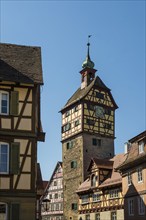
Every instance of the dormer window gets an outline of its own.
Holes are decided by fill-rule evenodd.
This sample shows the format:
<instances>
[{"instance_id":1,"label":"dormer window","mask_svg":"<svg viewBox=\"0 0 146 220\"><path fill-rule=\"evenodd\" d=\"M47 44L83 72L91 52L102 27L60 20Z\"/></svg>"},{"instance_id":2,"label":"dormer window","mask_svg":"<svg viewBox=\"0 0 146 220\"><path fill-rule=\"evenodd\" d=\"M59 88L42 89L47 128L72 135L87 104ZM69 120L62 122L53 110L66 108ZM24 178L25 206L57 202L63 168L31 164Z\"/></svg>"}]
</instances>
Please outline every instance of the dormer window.
<instances>
[{"instance_id":1,"label":"dormer window","mask_svg":"<svg viewBox=\"0 0 146 220\"><path fill-rule=\"evenodd\" d=\"M95 187L96 185L96 181L97 179L95 175L93 174L91 177L91 187Z\"/></svg>"},{"instance_id":2,"label":"dormer window","mask_svg":"<svg viewBox=\"0 0 146 220\"><path fill-rule=\"evenodd\" d=\"M0 114L4 115L8 115L9 113L9 93L4 91L0 91Z\"/></svg>"},{"instance_id":3,"label":"dormer window","mask_svg":"<svg viewBox=\"0 0 146 220\"><path fill-rule=\"evenodd\" d=\"M141 140L138 144L139 150L139 154L144 152L144 142L142 141Z\"/></svg>"}]
</instances>

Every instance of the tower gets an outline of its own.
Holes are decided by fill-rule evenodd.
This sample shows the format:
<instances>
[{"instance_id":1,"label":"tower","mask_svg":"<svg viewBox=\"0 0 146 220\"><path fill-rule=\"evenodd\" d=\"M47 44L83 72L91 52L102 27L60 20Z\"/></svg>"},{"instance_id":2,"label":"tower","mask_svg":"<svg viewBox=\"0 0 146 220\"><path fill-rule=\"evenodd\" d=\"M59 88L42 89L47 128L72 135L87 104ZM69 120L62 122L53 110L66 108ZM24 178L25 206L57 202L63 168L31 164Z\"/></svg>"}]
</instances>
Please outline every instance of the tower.
<instances>
[{"instance_id":1,"label":"tower","mask_svg":"<svg viewBox=\"0 0 146 220\"><path fill-rule=\"evenodd\" d=\"M114 129L115 125L115 110L117 106L115 102L109 89L97 75L95 78L96 69L94 69L94 64L91 60L89 51L90 47L90 44L88 40L87 49L87 55L85 60L82 65L82 70L80 71L81 77L81 85L79 89L73 94L61 111L62 115L62 145L63 167L63 179L64 201L64 220L78 220L78 214L77 210L78 206L78 199L76 191L79 186L87 176L87 168L92 157L108 158L114 156L114 143L115 133Z\"/></svg>"}]
</instances>

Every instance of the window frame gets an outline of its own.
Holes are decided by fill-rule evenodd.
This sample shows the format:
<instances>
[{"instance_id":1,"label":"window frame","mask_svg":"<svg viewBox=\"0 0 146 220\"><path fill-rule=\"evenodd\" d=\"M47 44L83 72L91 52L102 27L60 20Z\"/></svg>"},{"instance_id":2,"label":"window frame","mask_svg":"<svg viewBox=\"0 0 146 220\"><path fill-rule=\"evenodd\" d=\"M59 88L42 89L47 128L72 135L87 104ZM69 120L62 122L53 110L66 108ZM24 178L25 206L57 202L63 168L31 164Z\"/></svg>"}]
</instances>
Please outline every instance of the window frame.
<instances>
[{"instance_id":1,"label":"window frame","mask_svg":"<svg viewBox=\"0 0 146 220\"><path fill-rule=\"evenodd\" d=\"M101 200L101 194L100 193L96 193L92 195L92 202L100 202Z\"/></svg>"},{"instance_id":2,"label":"window frame","mask_svg":"<svg viewBox=\"0 0 146 220\"><path fill-rule=\"evenodd\" d=\"M5 220L9 219L8 218L8 204L3 202L0 202L0 205L5 205L5 208L6 212L4 214L5 214ZM3 214L3 213L0 213L1 214Z\"/></svg>"},{"instance_id":3,"label":"window frame","mask_svg":"<svg viewBox=\"0 0 146 220\"><path fill-rule=\"evenodd\" d=\"M144 196L142 195L138 197L138 214L141 215L145 215L145 209Z\"/></svg>"},{"instance_id":4,"label":"window frame","mask_svg":"<svg viewBox=\"0 0 146 220\"><path fill-rule=\"evenodd\" d=\"M9 170L10 160L10 155L9 151L10 151L9 143L5 142L0 142L0 159L1 157L1 145L6 145L7 147L7 165L6 163L7 166L6 171L0 171L0 174L9 174ZM0 163L1 165L1 160Z\"/></svg>"},{"instance_id":5,"label":"window frame","mask_svg":"<svg viewBox=\"0 0 146 220\"><path fill-rule=\"evenodd\" d=\"M143 172L141 171L143 171L142 167L138 167L140 168L137 168L137 177L138 183L142 183L143 181Z\"/></svg>"},{"instance_id":6,"label":"window frame","mask_svg":"<svg viewBox=\"0 0 146 220\"><path fill-rule=\"evenodd\" d=\"M110 199L119 198L119 189L111 189L113 190L109 190L109 197Z\"/></svg>"},{"instance_id":7,"label":"window frame","mask_svg":"<svg viewBox=\"0 0 146 220\"><path fill-rule=\"evenodd\" d=\"M10 97L9 92L2 90L0 90L0 115L9 115L9 98L10 100L9 95ZM7 95L7 113L3 113L2 110L2 95L4 95L2 94Z\"/></svg>"},{"instance_id":8,"label":"window frame","mask_svg":"<svg viewBox=\"0 0 146 220\"><path fill-rule=\"evenodd\" d=\"M132 183L132 176L131 172L128 172L127 175L127 181L129 187Z\"/></svg>"},{"instance_id":9,"label":"window frame","mask_svg":"<svg viewBox=\"0 0 146 220\"><path fill-rule=\"evenodd\" d=\"M134 216L134 199L133 198L129 198L128 201L128 215L130 216Z\"/></svg>"},{"instance_id":10,"label":"window frame","mask_svg":"<svg viewBox=\"0 0 146 220\"><path fill-rule=\"evenodd\" d=\"M99 213L95 213L95 220L100 220L100 211Z\"/></svg>"},{"instance_id":11,"label":"window frame","mask_svg":"<svg viewBox=\"0 0 146 220\"><path fill-rule=\"evenodd\" d=\"M143 153L144 151L144 141L143 140L138 143L139 154Z\"/></svg>"},{"instance_id":12,"label":"window frame","mask_svg":"<svg viewBox=\"0 0 146 220\"><path fill-rule=\"evenodd\" d=\"M111 220L117 220L117 212L116 211L112 211L111 214Z\"/></svg>"},{"instance_id":13,"label":"window frame","mask_svg":"<svg viewBox=\"0 0 146 220\"><path fill-rule=\"evenodd\" d=\"M70 164L71 168L72 169L78 168L77 167L77 162L78 161L74 160L73 161L72 160Z\"/></svg>"}]
</instances>

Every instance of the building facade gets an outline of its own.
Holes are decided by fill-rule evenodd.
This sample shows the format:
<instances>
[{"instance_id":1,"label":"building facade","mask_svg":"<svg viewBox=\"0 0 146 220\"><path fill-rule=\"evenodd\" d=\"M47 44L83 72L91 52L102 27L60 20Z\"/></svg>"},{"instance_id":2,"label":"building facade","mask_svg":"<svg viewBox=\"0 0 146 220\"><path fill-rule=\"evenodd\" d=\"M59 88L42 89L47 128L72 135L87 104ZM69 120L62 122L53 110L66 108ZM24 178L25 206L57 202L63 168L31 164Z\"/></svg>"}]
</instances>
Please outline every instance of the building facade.
<instances>
[{"instance_id":1,"label":"building facade","mask_svg":"<svg viewBox=\"0 0 146 220\"><path fill-rule=\"evenodd\" d=\"M81 77L81 85L79 89L75 92L67 102L65 106L61 109L62 117L62 147L63 169L63 176L64 208L64 220L78 220L78 195L75 193L81 183L85 180L88 174L87 171L91 157L97 156L101 158L110 158L114 156L114 149L115 127L115 111L117 106L113 98L109 88L107 87L99 77L95 75L94 63L90 60L89 49L90 44L88 42L87 55L86 59L83 63L82 68L84 68L80 71Z\"/></svg>"},{"instance_id":2,"label":"building facade","mask_svg":"<svg viewBox=\"0 0 146 220\"><path fill-rule=\"evenodd\" d=\"M79 197L79 214L78 219L81 220L123 220L124 218L124 204L122 190L122 179L121 175L117 172L115 172L115 168L124 161L125 157L124 154L119 154L117 155L111 159L106 159L92 158L88 169L89 173L89 175L87 179L80 185L78 191L77 189L77 193Z\"/></svg>"},{"instance_id":3,"label":"building facade","mask_svg":"<svg viewBox=\"0 0 146 220\"><path fill-rule=\"evenodd\" d=\"M135 220L139 219L143 220L146 219L146 130L138 135L129 140L125 145L126 160L116 169L121 173L122 177L122 188L124 199L124 214L125 220Z\"/></svg>"},{"instance_id":4,"label":"building facade","mask_svg":"<svg viewBox=\"0 0 146 220\"><path fill-rule=\"evenodd\" d=\"M58 162L55 168L49 181L47 186L45 195L43 196L42 200L44 199L48 199L49 203L47 206L47 210L45 206L42 206L42 220L63 220L63 175L62 162Z\"/></svg>"},{"instance_id":5,"label":"building facade","mask_svg":"<svg viewBox=\"0 0 146 220\"><path fill-rule=\"evenodd\" d=\"M36 182L37 178L37 141L44 141L45 134L42 131L40 115L40 88L43 84L41 60L41 51L40 47L33 47L10 44L0 44L0 220L36 220L37 190Z\"/></svg>"}]
</instances>

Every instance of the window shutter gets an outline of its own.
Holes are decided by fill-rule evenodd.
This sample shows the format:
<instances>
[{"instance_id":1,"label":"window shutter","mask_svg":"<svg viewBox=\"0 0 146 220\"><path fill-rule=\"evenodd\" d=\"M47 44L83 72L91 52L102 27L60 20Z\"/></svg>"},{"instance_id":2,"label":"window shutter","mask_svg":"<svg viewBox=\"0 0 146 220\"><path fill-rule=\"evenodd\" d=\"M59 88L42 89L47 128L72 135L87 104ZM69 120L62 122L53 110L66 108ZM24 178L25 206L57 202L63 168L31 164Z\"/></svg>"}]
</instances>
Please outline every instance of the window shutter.
<instances>
[{"instance_id":1,"label":"window shutter","mask_svg":"<svg viewBox=\"0 0 146 220\"><path fill-rule=\"evenodd\" d=\"M18 204L11 204L10 215L10 220L19 220L19 215L20 205Z\"/></svg>"},{"instance_id":2,"label":"window shutter","mask_svg":"<svg viewBox=\"0 0 146 220\"><path fill-rule=\"evenodd\" d=\"M19 166L20 154L19 156L20 152L20 143L13 143L11 144L10 153L10 173L13 174L18 174L19 172Z\"/></svg>"},{"instance_id":3,"label":"window shutter","mask_svg":"<svg viewBox=\"0 0 146 220\"><path fill-rule=\"evenodd\" d=\"M11 91L11 95L10 106L10 114L13 115L18 115L19 100L19 93L16 91Z\"/></svg>"}]
</instances>

